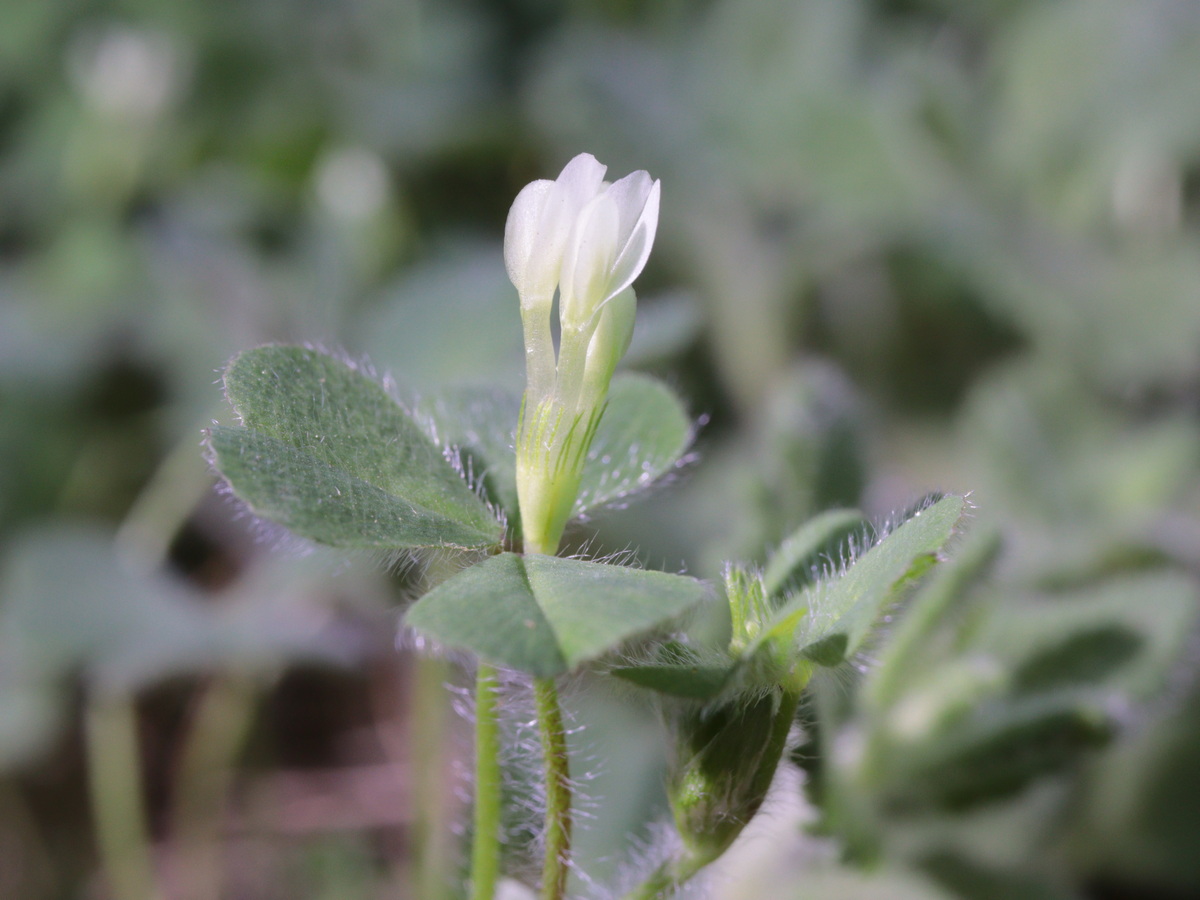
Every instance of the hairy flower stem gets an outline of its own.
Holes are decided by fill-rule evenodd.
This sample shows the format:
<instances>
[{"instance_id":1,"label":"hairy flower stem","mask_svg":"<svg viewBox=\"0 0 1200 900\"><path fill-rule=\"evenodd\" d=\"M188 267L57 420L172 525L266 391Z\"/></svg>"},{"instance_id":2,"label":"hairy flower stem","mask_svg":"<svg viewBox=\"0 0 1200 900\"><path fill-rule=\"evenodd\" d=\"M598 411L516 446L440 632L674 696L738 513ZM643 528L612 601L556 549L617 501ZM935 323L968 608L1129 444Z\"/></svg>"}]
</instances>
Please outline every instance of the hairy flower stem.
<instances>
[{"instance_id":1,"label":"hairy flower stem","mask_svg":"<svg viewBox=\"0 0 1200 900\"><path fill-rule=\"evenodd\" d=\"M546 794L545 839L541 900L562 900L565 894L569 869L572 824L571 811L571 791L566 739L556 686L552 678L537 678L534 682L534 691L543 755Z\"/></svg>"},{"instance_id":2,"label":"hairy flower stem","mask_svg":"<svg viewBox=\"0 0 1200 900\"><path fill-rule=\"evenodd\" d=\"M495 668L480 662L476 675L475 786L474 829L471 864L471 900L493 900L499 875L502 790L502 776L499 758L500 746L499 726L497 712L498 674Z\"/></svg>"}]
</instances>

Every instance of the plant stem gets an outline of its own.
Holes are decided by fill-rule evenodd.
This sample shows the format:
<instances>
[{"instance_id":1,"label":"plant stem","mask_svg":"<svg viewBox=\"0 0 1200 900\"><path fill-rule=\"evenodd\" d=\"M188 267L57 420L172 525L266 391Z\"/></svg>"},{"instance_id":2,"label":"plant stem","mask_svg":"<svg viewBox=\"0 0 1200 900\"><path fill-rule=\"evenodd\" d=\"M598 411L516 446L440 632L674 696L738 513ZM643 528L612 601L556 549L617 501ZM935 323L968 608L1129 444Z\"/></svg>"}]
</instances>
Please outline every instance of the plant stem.
<instances>
[{"instance_id":1,"label":"plant stem","mask_svg":"<svg viewBox=\"0 0 1200 900\"><path fill-rule=\"evenodd\" d=\"M400 877L415 886L414 896L430 900L444 900L451 896L451 871L456 865L447 799L446 748L448 739L445 685L450 677L450 664L444 659L427 656L416 656L413 679L408 751L412 774L413 796L413 833L414 847L409 872Z\"/></svg>"},{"instance_id":2,"label":"plant stem","mask_svg":"<svg viewBox=\"0 0 1200 900\"><path fill-rule=\"evenodd\" d=\"M233 673L216 674L203 689L187 735L175 781L176 789L172 829L177 843L178 871L183 883L184 896L190 900L217 900L221 895L222 868L221 849L221 828L232 779L234 762L244 744L253 722L257 693L253 680Z\"/></svg>"},{"instance_id":3,"label":"plant stem","mask_svg":"<svg viewBox=\"0 0 1200 900\"><path fill-rule=\"evenodd\" d=\"M476 680L475 783L474 828L471 867L471 900L493 900L499 874L502 777L499 759L500 742L497 710L498 678L496 668L481 662L478 667Z\"/></svg>"},{"instance_id":4,"label":"plant stem","mask_svg":"<svg viewBox=\"0 0 1200 900\"><path fill-rule=\"evenodd\" d=\"M89 788L98 849L113 897L119 900L149 900L162 896L157 887L144 805L135 708L131 698L124 694L113 696L90 696L85 710L86 748Z\"/></svg>"},{"instance_id":5,"label":"plant stem","mask_svg":"<svg viewBox=\"0 0 1200 900\"><path fill-rule=\"evenodd\" d=\"M535 678L534 693L542 746L546 794L545 839L541 900L561 900L565 895L569 867L572 823L571 814L571 791L566 739L556 686L553 678Z\"/></svg>"}]
</instances>

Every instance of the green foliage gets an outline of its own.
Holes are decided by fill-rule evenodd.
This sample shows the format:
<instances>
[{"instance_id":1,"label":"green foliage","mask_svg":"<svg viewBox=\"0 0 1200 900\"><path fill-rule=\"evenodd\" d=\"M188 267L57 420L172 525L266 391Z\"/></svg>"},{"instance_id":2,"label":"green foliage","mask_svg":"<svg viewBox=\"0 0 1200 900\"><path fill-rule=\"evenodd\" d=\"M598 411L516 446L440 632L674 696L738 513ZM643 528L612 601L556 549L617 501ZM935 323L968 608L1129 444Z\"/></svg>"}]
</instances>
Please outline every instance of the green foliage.
<instances>
[{"instance_id":1,"label":"green foliage","mask_svg":"<svg viewBox=\"0 0 1200 900\"><path fill-rule=\"evenodd\" d=\"M820 780L826 827L843 836L856 855L878 855L890 822L916 822L932 815L963 816L1010 800L1033 784L1078 765L1081 759L1112 741L1123 725L1124 711L1162 690L1179 659L1195 615L1197 589L1190 579L1164 573L1129 576L1103 586L1043 596L1005 596L1002 602L989 602L973 584L995 554L995 537L986 533L968 542L960 555L918 590L892 641L883 646L878 666L868 672L847 704L836 710L827 705L819 728L858 735L866 751L855 761L837 759ZM931 834L921 842L921 852L934 855L950 852L943 837ZM1020 881L1026 875L1017 870L1005 876Z\"/></svg>"},{"instance_id":2,"label":"green foliage","mask_svg":"<svg viewBox=\"0 0 1200 900\"><path fill-rule=\"evenodd\" d=\"M312 349L279 346L261 348L238 355L226 372L224 386L245 428L214 428L208 437L215 465L253 512L279 522L304 537L338 547L385 549L440 546L480 549L500 543L500 525L439 449L378 382L351 366Z\"/></svg>"},{"instance_id":3,"label":"green foliage","mask_svg":"<svg viewBox=\"0 0 1200 900\"><path fill-rule=\"evenodd\" d=\"M806 612L794 637L797 646L805 657L823 666L835 666L859 651L890 603L896 601L904 587L927 571L936 562L936 555L951 537L964 510L965 502L961 497L946 497L928 508L916 512L829 584L817 584L782 606L777 614L779 623L790 623L793 615L802 609ZM777 637L778 625L771 625L766 633L769 638Z\"/></svg>"},{"instance_id":4,"label":"green foliage","mask_svg":"<svg viewBox=\"0 0 1200 900\"><path fill-rule=\"evenodd\" d=\"M685 454L692 440L691 423L678 398L664 384L644 375L622 373L613 378L607 403L583 467L580 491L573 510L576 516L622 501L649 486L673 469ZM519 522L513 448L515 423L520 409L520 395L499 389L457 388L434 392L417 402L434 423L440 438L465 452L493 502L505 510L511 525Z\"/></svg>"},{"instance_id":5,"label":"green foliage","mask_svg":"<svg viewBox=\"0 0 1200 900\"><path fill-rule=\"evenodd\" d=\"M520 341L514 294L504 277L499 230L516 188L580 151L663 178L664 218L628 362L664 377L709 421L686 478L625 511L623 495L588 505L587 552L633 549L646 566L718 579L735 559L749 600L761 565L772 607L792 601L784 651L750 661L726 648L728 617L707 607L677 635L634 642L613 673L656 692L656 709L718 707L797 658L796 630L818 624L845 555L787 541L831 509L892 509L930 487L969 493L977 510L963 541L898 603L886 598L852 665L815 670L798 723L810 791L784 788L753 863L736 860L710 884L713 900L767 897L1057 898L1096 894L1196 894L1200 710L1187 663L1197 607L1200 433L1196 418L1200 17L1192 0L902 0L719 0L713 3L317 4L299 16L268 0L192 4L12 3L0 15L0 534L0 842L24 863L0 871L0 895L26 898L75 893L98 880L77 810L76 681L136 688L147 761L176 758L176 703L229 665L279 673L307 656L270 645L270 631L375 628L384 659L393 646L373 607L384 593L407 597L475 555L451 553L403 574L344 560L340 579L260 575L270 547L209 505L194 435L221 412L211 375L237 351L264 341L320 340L397 374L404 425L438 473L416 486L456 498L414 516L373 437L335 459L263 426L214 430L211 452L250 508L316 540L388 552L407 543L493 548L505 536L440 454L461 450L472 485L517 534L511 454ZM602 886L627 862L628 839L663 811L660 724L629 691L594 691L591 671L570 704L611 703L622 715L591 720L578 744L613 779L578 868ZM395 690L393 668L371 658L346 678L314 673L284 681L285 715L264 716L249 783L297 760L354 773L359 745L342 715ZM313 820L304 835L246 841L244 866L306 900L339 887L367 893L417 861L376 833ZM26 527L46 520L54 532L82 515L105 524L93 541L41 551ZM801 826L815 821L849 861L873 860L869 874L815 852ZM652 470L670 471L682 420L669 412ZM333 847L354 876L306 879ZM446 845L450 831L416 808L412 830ZM451 864L435 864L422 884L460 884ZM432 744L438 731L406 719L402 730ZM417 765L412 779L437 795L437 777ZM633 462L618 481L638 488Z\"/></svg>"},{"instance_id":6,"label":"green foliage","mask_svg":"<svg viewBox=\"0 0 1200 900\"><path fill-rule=\"evenodd\" d=\"M718 695L729 682L737 668L735 662L724 654L711 653L703 654L694 647L678 641L666 641L656 644L649 659L638 664L613 667L611 673L632 683L670 696L698 700L708 700Z\"/></svg>"},{"instance_id":7,"label":"green foliage","mask_svg":"<svg viewBox=\"0 0 1200 900\"><path fill-rule=\"evenodd\" d=\"M471 651L485 660L543 677L561 674L616 648L630 638L666 624L707 599L709 590L696 579L631 568L532 554L524 556L506 552L458 573L421 598L405 615L406 625L447 646Z\"/></svg>"},{"instance_id":8,"label":"green foliage","mask_svg":"<svg viewBox=\"0 0 1200 900\"><path fill-rule=\"evenodd\" d=\"M1064 768L1086 750L1103 745L1114 735L1114 724L1103 710L1071 698L1051 697L979 707L972 716L948 722L939 733L936 742L930 742L896 765L888 801L902 806L929 805L956 812L1013 795L1035 779Z\"/></svg>"},{"instance_id":9,"label":"green foliage","mask_svg":"<svg viewBox=\"0 0 1200 900\"><path fill-rule=\"evenodd\" d=\"M613 675L672 696L709 700L734 685L751 692L782 682L787 685L806 683L811 663L834 668L858 652L892 603L936 561L936 556L953 534L964 509L964 499L949 496L916 513L858 558L846 560L844 571L820 573L811 563L855 535L863 536L864 518L855 511L839 510L820 515L793 534L761 575L733 566L727 572L725 589L731 613L732 635L728 650L697 650L673 641L657 646L650 659L613 669ZM800 578L816 581L782 599L773 597L789 583L801 583Z\"/></svg>"},{"instance_id":10,"label":"green foliage","mask_svg":"<svg viewBox=\"0 0 1200 900\"><path fill-rule=\"evenodd\" d=\"M767 597L775 597L804 588L822 574L824 569L837 566L848 560L851 550L846 541L856 535L860 541L865 539L867 522L859 512L852 510L829 510L814 517L786 538L770 559L763 574L763 587Z\"/></svg>"},{"instance_id":11,"label":"green foliage","mask_svg":"<svg viewBox=\"0 0 1200 900\"><path fill-rule=\"evenodd\" d=\"M576 515L617 502L649 486L673 468L685 454L693 437L690 420L674 392L656 380L636 374L624 374L613 378L607 403L585 463L579 492L574 511Z\"/></svg>"},{"instance_id":12,"label":"green foliage","mask_svg":"<svg viewBox=\"0 0 1200 900\"><path fill-rule=\"evenodd\" d=\"M321 615L311 602L295 594L306 578L304 567L290 566L287 574L258 571L239 588L212 602L188 584L140 569L115 553L111 534L97 526L54 526L26 531L7 548L0 570L0 761L26 758L53 737L67 706L70 679L81 674L96 691L130 693L161 683L165 679L219 668L270 677L285 663L302 661L332 663L352 662L362 649L348 634L337 635L320 628Z\"/></svg>"}]
</instances>

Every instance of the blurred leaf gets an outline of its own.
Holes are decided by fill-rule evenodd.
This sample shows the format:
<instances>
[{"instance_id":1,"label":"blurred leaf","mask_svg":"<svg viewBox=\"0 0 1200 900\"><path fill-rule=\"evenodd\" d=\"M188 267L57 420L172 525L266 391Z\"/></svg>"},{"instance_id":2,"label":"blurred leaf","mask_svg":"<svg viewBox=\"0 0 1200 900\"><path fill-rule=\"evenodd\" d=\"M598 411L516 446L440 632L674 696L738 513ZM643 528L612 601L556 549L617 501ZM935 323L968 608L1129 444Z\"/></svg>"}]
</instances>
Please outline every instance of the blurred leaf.
<instances>
[{"instance_id":1,"label":"blurred leaf","mask_svg":"<svg viewBox=\"0 0 1200 900\"><path fill-rule=\"evenodd\" d=\"M932 646L935 632L942 626L953 609L962 603L973 585L993 563L1000 548L1000 540L996 531L984 530L968 537L950 559L938 567L926 582L917 589L888 638L879 649L877 663L868 673L862 688L864 703L873 710L880 711L893 702L922 663L928 663L934 655Z\"/></svg>"},{"instance_id":2,"label":"blurred leaf","mask_svg":"<svg viewBox=\"0 0 1200 900\"><path fill-rule=\"evenodd\" d=\"M1014 689L1030 692L1068 686L1082 687L1093 686L1105 693L1123 692L1131 699L1147 698L1160 691L1185 655L1187 637L1196 622L1200 588L1186 576L1163 572L1112 578L1099 585L1045 596L997 598L972 642L972 650L994 656L1013 672Z\"/></svg>"},{"instance_id":3,"label":"blurred leaf","mask_svg":"<svg viewBox=\"0 0 1200 900\"><path fill-rule=\"evenodd\" d=\"M922 749L895 761L890 794L896 802L959 811L1011 796L1037 778L1059 771L1077 761L1081 753L1104 745L1114 734L1115 726L1107 711L1068 695L1057 695L1009 703L995 702L977 708L974 715L959 721L930 739Z\"/></svg>"},{"instance_id":4,"label":"blurred leaf","mask_svg":"<svg viewBox=\"0 0 1200 900\"><path fill-rule=\"evenodd\" d=\"M693 434L690 421L679 400L669 388L648 376L624 373L613 379L608 400L584 465L580 488L574 511L576 515L597 507L618 501L648 486L673 468L683 456L691 442Z\"/></svg>"},{"instance_id":5,"label":"blurred leaf","mask_svg":"<svg viewBox=\"0 0 1200 900\"><path fill-rule=\"evenodd\" d=\"M748 900L769 896L783 900L927 900L951 900L956 896L924 877L895 865L886 865L871 871L861 871L852 867L821 864L801 863L796 852L792 849L787 868L781 867L767 875L751 870L739 873L738 883L745 887L734 886L721 894L721 900Z\"/></svg>"},{"instance_id":6,"label":"blurred leaf","mask_svg":"<svg viewBox=\"0 0 1200 900\"><path fill-rule=\"evenodd\" d=\"M682 576L535 554L524 556L505 552L462 571L423 596L406 614L405 623L420 633L448 646L471 651L488 661L543 677L561 674L620 645L624 640L662 625L711 596L704 583Z\"/></svg>"},{"instance_id":7,"label":"blurred leaf","mask_svg":"<svg viewBox=\"0 0 1200 900\"><path fill-rule=\"evenodd\" d=\"M171 675L226 665L257 671L274 671L284 660L303 659L343 662L356 651L327 632L328 616L296 597L298 585L295 569L287 581L273 585L261 582L242 596L218 604L176 581L130 567L116 555L110 534L97 528L61 525L27 532L11 544L0 573L0 691L5 683L18 686L62 686L67 676L81 672L102 689L136 690Z\"/></svg>"},{"instance_id":8,"label":"blurred leaf","mask_svg":"<svg viewBox=\"0 0 1200 900\"><path fill-rule=\"evenodd\" d=\"M855 389L845 374L833 365L812 362L793 367L777 380L768 399L766 418L759 437L762 447L751 471L755 486L755 517L762 522L762 535L745 552L758 556L763 546L778 545L795 526L824 510L855 507L860 501L866 478L862 409Z\"/></svg>"},{"instance_id":9,"label":"blurred leaf","mask_svg":"<svg viewBox=\"0 0 1200 900\"><path fill-rule=\"evenodd\" d=\"M1118 624L1099 624L1064 636L1060 642L1040 649L1022 662L1013 675L1015 691L1032 693L1078 684L1088 684L1104 680L1124 667L1137 656L1143 645L1143 639L1138 633Z\"/></svg>"},{"instance_id":10,"label":"blurred leaf","mask_svg":"<svg viewBox=\"0 0 1200 900\"><path fill-rule=\"evenodd\" d=\"M405 271L401 279L374 308L368 309L356 324L357 342L376 366L392 372L402 383L424 389L432 386L486 384L519 389L523 345L517 296L504 271L502 248L497 244L456 247Z\"/></svg>"},{"instance_id":11,"label":"blurred leaf","mask_svg":"<svg viewBox=\"0 0 1200 900\"><path fill-rule=\"evenodd\" d=\"M948 851L940 851L921 859L921 868L940 884L965 900L1079 900L1081 895L1049 880L1019 871L1010 871L983 864Z\"/></svg>"},{"instance_id":12,"label":"blurred leaf","mask_svg":"<svg viewBox=\"0 0 1200 900\"><path fill-rule=\"evenodd\" d=\"M486 547L500 543L500 525L438 448L381 385L353 366L316 351L298 347L268 346L240 354L230 365L225 375L226 393L246 428L214 428L208 437L216 466L254 513L280 523L304 537L339 547L383 549L427 546Z\"/></svg>"},{"instance_id":13,"label":"blurred leaf","mask_svg":"<svg viewBox=\"0 0 1200 900\"><path fill-rule=\"evenodd\" d=\"M421 414L430 418L440 442L464 452L472 475L481 479L488 496L493 503L506 511L510 527L515 529L520 519L515 468L515 430L520 412L521 399L519 393L501 388L463 387L439 390L422 396L415 401Z\"/></svg>"},{"instance_id":14,"label":"blurred leaf","mask_svg":"<svg viewBox=\"0 0 1200 900\"><path fill-rule=\"evenodd\" d=\"M37 759L66 724L68 703L65 695L53 685L21 682L16 676L0 675L0 775L11 768Z\"/></svg>"},{"instance_id":15,"label":"blurred leaf","mask_svg":"<svg viewBox=\"0 0 1200 900\"><path fill-rule=\"evenodd\" d=\"M623 365L634 368L643 368L677 358L698 340L703 328L703 321L698 298L685 293L673 293L665 295L638 296L637 319L631 344L624 357Z\"/></svg>"}]
</instances>

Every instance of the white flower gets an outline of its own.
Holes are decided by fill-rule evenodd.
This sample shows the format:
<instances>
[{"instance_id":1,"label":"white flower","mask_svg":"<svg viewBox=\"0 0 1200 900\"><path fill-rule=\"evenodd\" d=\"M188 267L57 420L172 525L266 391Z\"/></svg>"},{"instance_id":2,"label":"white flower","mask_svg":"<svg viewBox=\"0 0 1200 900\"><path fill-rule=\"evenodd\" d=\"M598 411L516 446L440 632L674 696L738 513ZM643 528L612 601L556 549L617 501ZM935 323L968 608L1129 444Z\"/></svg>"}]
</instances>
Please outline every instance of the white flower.
<instances>
[{"instance_id":1,"label":"white flower","mask_svg":"<svg viewBox=\"0 0 1200 900\"><path fill-rule=\"evenodd\" d=\"M554 553L575 503L589 446L603 412L611 377L629 345L636 314L636 297L631 284L644 268L654 240L659 213L660 183L641 170L608 185L603 180L606 168L587 153L574 157L555 181L541 180L527 185L514 201L505 227L505 265L520 298L525 341L527 379L516 443L517 487L526 552ZM556 288L559 295L560 335L556 354L550 319Z\"/></svg>"},{"instance_id":2,"label":"white flower","mask_svg":"<svg viewBox=\"0 0 1200 900\"><path fill-rule=\"evenodd\" d=\"M606 168L591 155L585 153L577 156L568 163L555 181L540 180L530 183L519 193L510 210L505 229L504 252L507 273L518 291L523 307L551 303L558 284L564 250L577 217L586 204L601 192Z\"/></svg>"},{"instance_id":3,"label":"white flower","mask_svg":"<svg viewBox=\"0 0 1200 900\"><path fill-rule=\"evenodd\" d=\"M637 171L606 187L588 202L578 214L563 253L560 281L560 316L563 327L577 330L587 328L601 308L613 298L630 287L645 265L652 247L657 227L660 199L660 181L651 179L646 171Z\"/></svg>"}]
</instances>

